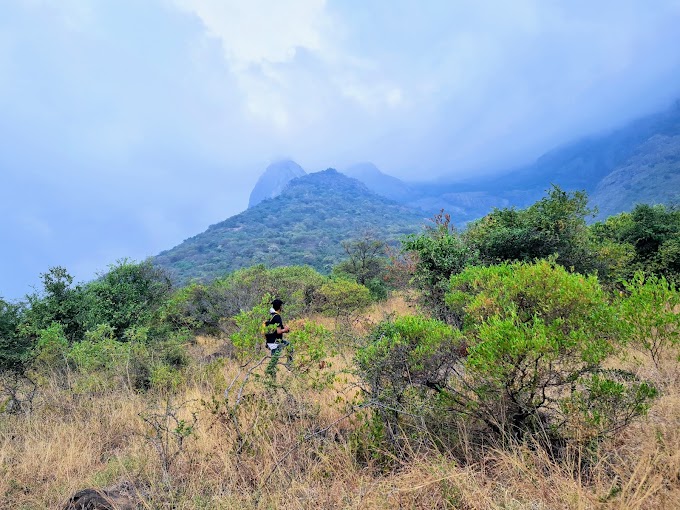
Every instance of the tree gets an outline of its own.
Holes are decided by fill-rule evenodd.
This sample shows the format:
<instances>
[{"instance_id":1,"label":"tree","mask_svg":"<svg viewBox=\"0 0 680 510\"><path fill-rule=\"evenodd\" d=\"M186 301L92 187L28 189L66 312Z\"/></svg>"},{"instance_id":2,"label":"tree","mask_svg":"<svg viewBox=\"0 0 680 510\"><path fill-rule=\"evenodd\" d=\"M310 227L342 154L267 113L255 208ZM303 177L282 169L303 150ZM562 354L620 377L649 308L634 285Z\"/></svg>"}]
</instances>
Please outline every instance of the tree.
<instances>
[{"instance_id":1,"label":"tree","mask_svg":"<svg viewBox=\"0 0 680 510\"><path fill-rule=\"evenodd\" d=\"M164 270L153 266L150 261L137 263L124 259L110 266L109 271L92 282L85 288L86 322L88 329L92 329L102 324L107 324L112 327L118 340L125 340L125 331L130 327L151 325L158 317L159 309L169 297L172 289L171 281Z\"/></svg>"},{"instance_id":2,"label":"tree","mask_svg":"<svg viewBox=\"0 0 680 510\"><path fill-rule=\"evenodd\" d=\"M84 318L85 305L83 289L79 286L73 286L73 278L64 267L56 266L50 268L47 272L40 275L43 287L42 294L35 293L27 297L29 306L24 316L22 331L34 338L38 337L40 331L49 327L54 323L60 324L68 341L72 343L82 340L85 331Z\"/></svg>"},{"instance_id":3,"label":"tree","mask_svg":"<svg viewBox=\"0 0 680 510\"><path fill-rule=\"evenodd\" d=\"M456 231L449 214L445 214L443 210L433 218L434 226L426 228L425 232L418 235L411 235L406 237L403 242L403 251L412 253L416 255L414 282L422 292L422 303L432 316L450 323L458 324L459 318L451 314L444 304L444 296L448 288L448 283L451 276L459 273L468 266L475 264L478 260L478 253L468 245Z\"/></svg>"},{"instance_id":4,"label":"tree","mask_svg":"<svg viewBox=\"0 0 680 510\"><path fill-rule=\"evenodd\" d=\"M655 205L639 204L629 213L623 213L609 218L605 221L591 225L592 235L601 242L617 243L630 248L631 254L629 261L625 266L625 270L621 271L621 279L631 280L637 270L663 277L680 286L680 210L662 205Z\"/></svg>"},{"instance_id":5,"label":"tree","mask_svg":"<svg viewBox=\"0 0 680 510\"><path fill-rule=\"evenodd\" d=\"M571 268L584 274L599 268L596 254L592 248L585 218L592 215L593 211L587 207L587 195L583 192L567 193L557 186L553 186L542 199L525 209L495 209L484 217L470 224L465 234L466 241L479 251L482 262L486 264L495 264L507 261L531 261L557 255L557 262L564 267Z\"/></svg>"},{"instance_id":6,"label":"tree","mask_svg":"<svg viewBox=\"0 0 680 510\"><path fill-rule=\"evenodd\" d=\"M29 337L20 333L19 329L24 311L23 305L11 303L0 298L0 371L9 371L18 373L22 373L25 367L32 342Z\"/></svg>"},{"instance_id":7,"label":"tree","mask_svg":"<svg viewBox=\"0 0 680 510\"><path fill-rule=\"evenodd\" d=\"M365 233L359 239L343 241L341 244L348 257L348 259L336 266L339 271L352 276L360 285L366 285L368 281L380 275L384 265L381 255L383 254L385 247L385 243L377 239L370 233Z\"/></svg>"}]
</instances>

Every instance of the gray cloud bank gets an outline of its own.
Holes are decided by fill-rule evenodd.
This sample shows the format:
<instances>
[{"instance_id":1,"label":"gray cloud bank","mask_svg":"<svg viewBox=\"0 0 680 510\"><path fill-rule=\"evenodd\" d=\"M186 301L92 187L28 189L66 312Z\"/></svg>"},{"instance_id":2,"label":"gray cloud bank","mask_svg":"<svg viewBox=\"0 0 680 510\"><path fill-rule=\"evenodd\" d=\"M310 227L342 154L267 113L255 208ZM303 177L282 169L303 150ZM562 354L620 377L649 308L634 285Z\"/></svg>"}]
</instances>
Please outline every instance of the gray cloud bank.
<instances>
[{"instance_id":1,"label":"gray cloud bank","mask_svg":"<svg viewBox=\"0 0 680 510\"><path fill-rule=\"evenodd\" d=\"M53 265L64 265L82 281L121 257L144 259L246 208L250 190L270 160L291 156L308 171L371 160L384 171L405 180L452 179L516 166L573 137L612 128L630 119L662 108L680 95L680 1L544 2L540 0L492 1L375 2L172 0L93 2L82 0L18 0L0 5L0 231L3 247L0 263L0 297L19 298L38 282L38 274Z\"/></svg>"}]
</instances>

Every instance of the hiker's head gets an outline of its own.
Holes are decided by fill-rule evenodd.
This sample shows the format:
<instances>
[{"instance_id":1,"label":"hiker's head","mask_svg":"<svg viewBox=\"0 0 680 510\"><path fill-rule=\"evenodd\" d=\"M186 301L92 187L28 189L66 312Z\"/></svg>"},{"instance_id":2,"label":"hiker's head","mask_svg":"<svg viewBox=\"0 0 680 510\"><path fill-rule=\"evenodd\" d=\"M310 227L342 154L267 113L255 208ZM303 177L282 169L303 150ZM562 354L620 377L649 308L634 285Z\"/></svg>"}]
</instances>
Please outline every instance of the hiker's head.
<instances>
[{"instance_id":1,"label":"hiker's head","mask_svg":"<svg viewBox=\"0 0 680 510\"><path fill-rule=\"evenodd\" d=\"M280 311L283 304L284 304L282 300L278 299L276 299L272 301L272 308L277 311Z\"/></svg>"}]
</instances>

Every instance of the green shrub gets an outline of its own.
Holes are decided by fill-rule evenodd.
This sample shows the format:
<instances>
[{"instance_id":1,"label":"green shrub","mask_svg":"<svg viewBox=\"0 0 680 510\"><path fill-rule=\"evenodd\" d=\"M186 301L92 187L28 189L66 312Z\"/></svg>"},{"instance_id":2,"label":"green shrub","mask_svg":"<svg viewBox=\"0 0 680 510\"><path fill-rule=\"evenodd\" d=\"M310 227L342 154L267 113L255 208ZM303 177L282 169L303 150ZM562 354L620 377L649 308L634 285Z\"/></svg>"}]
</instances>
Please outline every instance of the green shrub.
<instances>
[{"instance_id":1,"label":"green shrub","mask_svg":"<svg viewBox=\"0 0 680 510\"><path fill-rule=\"evenodd\" d=\"M29 336L21 333L20 328L23 319L24 309L23 305L10 303L0 299L0 371L11 371L17 373L22 373L25 369L30 353L32 342Z\"/></svg>"},{"instance_id":2,"label":"green shrub","mask_svg":"<svg viewBox=\"0 0 680 510\"><path fill-rule=\"evenodd\" d=\"M38 339L32 354L33 362L33 368L42 376L53 374L62 376L68 368L68 356L69 344L61 324L55 322L47 328L43 329L38 332Z\"/></svg>"},{"instance_id":3,"label":"green shrub","mask_svg":"<svg viewBox=\"0 0 680 510\"><path fill-rule=\"evenodd\" d=\"M598 268L597 257L592 248L585 218L594 214L587 207L587 195L582 192L567 193L556 186L552 186L545 197L525 209L496 209L481 219L471 223L465 234L466 241L479 251L481 259L485 264L495 264L508 261L531 261L556 255L558 263L568 268L573 268L579 272L586 273Z\"/></svg>"},{"instance_id":4,"label":"green shrub","mask_svg":"<svg viewBox=\"0 0 680 510\"><path fill-rule=\"evenodd\" d=\"M618 300L619 316L627 338L633 347L649 355L658 369L664 357L670 351L675 351L680 341L680 315L678 308L680 304L680 294L673 284L668 282L665 278L652 275L646 277L642 272L638 272L630 282L625 282L625 294Z\"/></svg>"},{"instance_id":5,"label":"green shrub","mask_svg":"<svg viewBox=\"0 0 680 510\"><path fill-rule=\"evenodd\" d=\"M431 398L433 393L445 388L460 362L461 353L464 352L462 337L459 331L439 320L416 316L405 316L382 322L370 334L365 345L358 350L356 358L359 374L365 386L368 402L374 409L379 422L372 422L370 435L377 441L386 441L392 447L402 448L407 437L414 433L422 435L425 431L419 429L424 423L430 432L443 429L450 420L439 420L439 397Z\"/></svg>"},{"instance_id":6,"label":"green shrub","mask_svg":"<svg viewBox=\"0 0 680 510\"><path fill-rule=\"evenodd\" d=\"M645 412L657 390L629 373L605 368L608 360L620 350L619 336L625 332L619 327L616 312L595 277L571 273L551 261L469 268L451 278L447 302L462 319L461 331L423 317L402 318L379 324L357 356L359 372L369 398L382 418L389 443L398 446L426 433L436 444L451 445L455 420L465 419L467 429L501 441L535 440L550 448L572 441L591 443L614 432Z\"/></svg>"},{"instance_id":7,"label":"green shrub","mask_svg":"<svg viewBox=\"0 0 680 510\"><path fill-rule=\"evenodd\" d=\"M621 334L615 311L595 277L571 273L551 261L540 261L533 264L521 263L484 268L470 268L460 275L452 277L448 303L464 312L463 333L467 341L468 355L464 363L465 379L451 381L449 392L452 407L471 412L495 433L508 437L520 438L528 433L537 438L547 430L555 439L569 437L565 423L573 424L574 416L564 416L565 403L578 397L580 402L587 402L590 407L583 410L582 418L604 412L600 407L607 399L595 398L593 391L612 390L607 401L622 410L621 420L601 421L601 428L592 431L592 437L601 437L619 428L644 411L653 392L644 390L632 375L604 369L605 361L620 349L619 338ZM645 396L641 403L630 395Z\"/></svg>"},{"instance_id":8,"label":"green shrub","mask_svg":"<svg viewBox=\"0 0 680 510\"><path fill-rule=\"evenodd\" d=\"M350 318L370 305L371 301L370 291L364 286L348 279L337 278L328 280L320 288L317 295L317 305L322 312L327 315L338 319L343 318Z\"/></svg>"},{"instance_id":9,"label":"green shrub","mask_svg":"<svg viewBox=\"0 0 680 510\"><path fill-rule=\"evenodd\" d=\"M171 294L171 281L164 271L153 266L150 261L136 263L123 259L110 267L108 272L88 284L85 288L85 322L90 330L101 324L107 324L112 327L118 340L125 340L125 330L131 327L146 326L158 326L160 310Z\"/></svg>"},{"instance_id":10,"label":"green shrub","mask_svg":"<svg viewBox=\"0 0 680 510\"><path fill-rule=\"evenodd\" d=\"M413 280L415 284L421 291L421 303L430 315L441 320L458 325L459 317L453 316L445 305L444 299L450 277L463 271L465 267L478 262L478 254L455 230L451 223L450 216L442 212L434 218L435 226L428 228L423 234L407 236L403 241L402 246L404 252L416 255L416 262Z\"/></svg>"}]
</instances>

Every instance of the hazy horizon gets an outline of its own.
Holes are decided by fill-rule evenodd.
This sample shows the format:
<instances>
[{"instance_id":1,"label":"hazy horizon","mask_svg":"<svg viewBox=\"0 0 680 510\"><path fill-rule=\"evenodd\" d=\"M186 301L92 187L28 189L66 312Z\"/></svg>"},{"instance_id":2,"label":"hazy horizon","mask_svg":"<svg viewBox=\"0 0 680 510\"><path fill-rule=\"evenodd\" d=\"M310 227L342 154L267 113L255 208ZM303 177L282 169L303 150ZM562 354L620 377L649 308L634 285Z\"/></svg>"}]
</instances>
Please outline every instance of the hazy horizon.
<instances>
[{"instance_id":1,"label":"hazy horizon","mask_svg":"<svg viewBox=\"0 0 680 510\"><path fill-rule=\"evenodd\" d=\"M17 300L39 283L39 274L60 264L82 282L122 257L140 260L169 248L246 208L250 192L269 162L292 158L308 172L369 161L386 173L406 181L453 180L516 168L567 142L620 127L636 118L666 109L680 97L680 0L639 1L565 2L518 1L348 2L317 0L274 1L168 0L93 2L86 0L16 0L0 5L0 163L3 179L0 195L0 228L4 248L0 264L0 297Z\"/></svg>"}]
</instances>

